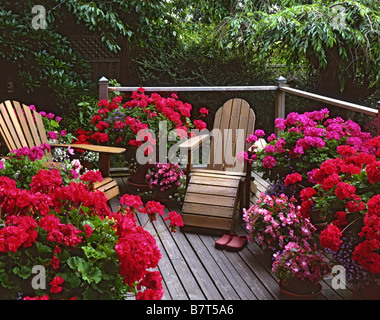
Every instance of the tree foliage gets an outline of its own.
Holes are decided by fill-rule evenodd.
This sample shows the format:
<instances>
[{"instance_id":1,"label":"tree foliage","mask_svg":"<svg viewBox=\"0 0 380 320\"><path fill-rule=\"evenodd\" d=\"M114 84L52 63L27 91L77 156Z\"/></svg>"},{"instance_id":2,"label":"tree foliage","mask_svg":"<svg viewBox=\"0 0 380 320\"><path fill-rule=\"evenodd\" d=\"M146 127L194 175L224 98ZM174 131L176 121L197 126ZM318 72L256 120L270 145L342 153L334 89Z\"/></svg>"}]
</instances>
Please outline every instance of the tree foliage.
<instances>
[{"instance_id":1,"label":"tree foliage","mask_svg":"<svg viewBox=\"0 0 380 320\"><path fill-rule=\"evenodd\" d=\"M231 52L252 51L256 60L263 62L282 63L286 65L288 69L293 69L302 64L309 68L313 68L319 72L321 87L328 91L337 93L344 90L346 95L357 94L361 89L361 97L373 92L380 84L380 5L378 0L370 1L355 1L351 0L343 1L304 1L300 0L258 1L243 0L238 2L233 12L221 22L215 30L215 38L219 45L224 51Z\"/></svg>"},{"instance_id":2,"label":"tree foliage","mask_svg":"<svg viewBox=\"0 0 380 320\"><path fill-rule=\"evenodd\" d=\"M17 79L22 91L29 93L39 92L52 97L62 107L72 104L79 95L90 92L91 88L89 65L74 51L67 35L65 37L65 28L67 23L77 23L78 27L96 33L109 51L120 51L120 37L124 37L128 40L143 45L144 39L148 38L159 30L164 31L161 27L166 15L166 3L157 0L151 1L125 0L95 1L73 0L42 0L37 3L46 9L46 28L34 30L31 23L35 15L31 12L35 2L31 0L23 1L17 0L15 1L3 1L0 5L0 57L9 63L8 72ZM171 24L165 24L166 28L171 28Z\"/></svg>"}]
</instances>

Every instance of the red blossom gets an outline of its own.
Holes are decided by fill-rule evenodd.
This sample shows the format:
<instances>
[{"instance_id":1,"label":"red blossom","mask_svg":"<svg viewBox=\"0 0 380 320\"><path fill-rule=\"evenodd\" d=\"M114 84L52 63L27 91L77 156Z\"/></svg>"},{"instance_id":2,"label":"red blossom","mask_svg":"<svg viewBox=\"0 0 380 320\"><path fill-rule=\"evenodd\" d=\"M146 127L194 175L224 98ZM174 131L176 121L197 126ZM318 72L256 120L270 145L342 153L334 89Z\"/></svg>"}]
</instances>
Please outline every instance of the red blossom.
<instances>
[{"instance_id":1,"label":"red blossom","mask_svg":"<svg viewBox=\"0 0 380 320\"><path fill-rule=\"evenodd\" d=\"M30 185L32 193L33 192L38 192L49 193L49 191L54 189L62 184L62 179L60 171L57 169L50 170L46 170L40 169L36 175L32 177L32 181Z\"/></svg>"},{"instance_id":2,"label":"red blossom","mask_svg":"<svg viewBox=\"0 0 380 320\"><path fill-rule=\"evenodd\" d=\"M374 195L367 203L368 209L368 214L373 214L379 216L380 216L380 194L376 194L378 195Z\"/></svg>"},{"instance_id":3,"label":"red blossom","mask_svg":"<svg viewBox=\"0 0 380 320\"><path fill-rule=\"evenodd\" d=\"M375 162L368 164L366 167L367 178L370 183L373 184L377 182L380 182L380 161L375 161Z\"/></svg>"},{"instance_id":4,"label":"red blossom","mask_svg":"<svg viewBox=\"0 0 380 320\"><path fill-rule=\"evenodd\" d=\"M102 174L98 171L97 171L92 170L88 171L80 177L80 180L90 182L99 182L103 181L103 179Z\"/></svg>"},{"instance_id":5,"label":"red blossom","mask_svg":"<svg viewBox=\"0 0 380 320\"><path fill-rule=\"evenodd\" d=\"M56 294L62 292L63 288L60 286L64 283L64 279L60 276L55 276L49 284L52 286L50 290L51 293L55 293Z\"/></svg>"},{"instance_id":6,"label":"red blossom","mask_svg":"<svg viewBox=\"0 0 380 320\"><path fill-rule=\"evenodd\" d=\"M332 224L338 227L343 227L341 226L347 225L347 219L346 221L347 215L348 214L344 211L337 211L334 216L335 220L332 221Z\"/></svg>"},{"instance_id":7,"label":"red blossom","mask_svg":"<svg viewBox=\"0 0 380 320\"><path fill-rule=\"evenodd\" d=\"M136 208L134 209L138 209L143 206L143 203L140 196L135 195L125 194L120 199L120 204L127 205L125 206Z\"/></svg>"},{"instance_id":8,"label":"red blossom","mask_svg":"<svg viewBox=\"0 0 380 320\"><path fill-rule=\"evenodd\" d=\"M157 267L158 263L161 258L161 253L153 236L140 226L130 229L130 231L125 233L120 237L115 249L120 261L120 273L123 277L124 283L131 284L141 280L147 272L147 269Z\"/></svg>"},{"instance_id":9,"label":"red blossom","mask_svg":"<svg viewBox=\"0 0 380 320\"><path fill-rule=\"evenodd\" d=\"M332 251L337 252L342 242L340 239L342 235L340 230L337 226L333 225L328 225L326 229L321 232L320 237L320 243L322 247L331 249Z\"/></svg>"},{"instance_id":10,"label":"red blossom","mask_svg":"<svg viewBox=\"0 0 380 320\"><path fill-rule=\"evenodd\" d=\"M335 194L338 198L342 200L347 199L351 197L355 194L356 190L355 186L352 185L348 183L343 182L339 182L335 190Z\"/></svg>"},{"instance_id":11,"label":"red blossom","mask_svg":"<svg viewBox=\"0 0 380 320\"><path fill-rule=\"evenodd\" d=\"M302 181L302 175L296 172L297 173L288 174L285 178L284 182L286 186L291 185L289 184L294 184L298 182Z\"/></svg>"},{"instance_id":12,"label":"red blossom","mask_svg":"<svg viewBox=\"0 0 380 320\"><path fill-rule=\"evenodd\" d=\"M174 211L173 211L169 213L167 217L164 218L165 222L166 220L170 220L170 228L172 232L176 232L176 227L183 227L184 225L181 215Z\"/></svg>"},{"instance_id":13,"label":"red blossom","mask_svg":"<svg viewBox=\"0 0 380 320\"><path fill-rule=\"evenodd\" d=\"M148 215L151 222L157 220L156 214L159 214L160 216L164 215L164 208L166 207L159 202L157 201L148 201L146 205L139 210L139 211Z\"/></svg>"},{"instance_id":14,"label":"red blossom","mask_svg":"<svg viewBox=\"0 0 380 320\"><path fill-rule=\"evenodd\" d=\"M194 120L193 122L196 129L200 130L201 131L207 128L207 124L204 121L200 120Z\"/></svg>"},{"instance_id":15,"label":"red blossom","mask_svg":"<svg viewBox=\"0 0 380 320\"><path fill-rule=\"evenodd\" d=\"M340 155L344 157L347 156L352 156L357 154L357 150L350 146L346 145L341 145L337 147L337 151Z\"/></svg>"},{"instance_id":16,"label":"red blossom","mask_svg":"<svg viewBox=\"0 0 380 320\"><path fill-rule=\"evenodd\" d=\"M373 274L380 274L380 254L378 253L380 248L380 240L373 239L371 240L366 240L356 246L353 252L353 258L352 256L353 261L357 261L362 267L369 271Z\"/></svg>"}]
</instances>

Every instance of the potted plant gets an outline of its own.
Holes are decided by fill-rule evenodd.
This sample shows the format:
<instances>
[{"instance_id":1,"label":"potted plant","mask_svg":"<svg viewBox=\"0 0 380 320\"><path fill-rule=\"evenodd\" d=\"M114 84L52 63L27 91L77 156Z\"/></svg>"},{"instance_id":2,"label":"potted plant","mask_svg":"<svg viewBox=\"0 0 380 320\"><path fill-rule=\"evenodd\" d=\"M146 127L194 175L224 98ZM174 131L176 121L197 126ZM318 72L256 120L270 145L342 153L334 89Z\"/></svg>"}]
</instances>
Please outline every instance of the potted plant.
<instances>
[{"instance_id":1,"label":"potted plant","mask_svg":"<svg viewBox=\"0 0 380 320\"><path fill-rule=\"evenodd\" d=\"M279 280L279 286L283 293L300 298L310 298L319 294L322 289L320 282L323 277L327 272L327 265L323 255L314 248L308 245L301 245L295 242L290 242L284 246L284 250L274 254L274 261L272 267L272 271L275 273Z\"/></svg>"},{"instance_id":2,"label":"potted plant","mask_svg":"<svg viewBox=\"0 0 380 320\"><path fill-rule=\"evenodd\" d=\"M183 171L180 167L178 163L171 163L169 162L164 164L158 163L155 164L152 169L149 169L146 175L146 179L153 194L153 198L162 202L165 202L174 195L178 188L182 183L184 176L185 176Z\"/></svg>"},{"instance_id":3,"label":"potted plant","mask_svg":"<svg viewBox=\"0 0 380 320\"><path fill-rule=\"evenodd\" d=\"M153 236L137 223L135 215L137 210L149 216L148 221L154 221L157 214L164 215L164 206L154 200L144 205L140 197L126 194L120 198L120 206L116 212L111 212L103 192L93 189L93 183L102 179L99 171L88 171L77 179L65 184L63 177L58 169L38 168L42 159L34 159L35 154L40 155L36 148L35 153L21 156L25 164L25 170L30 169L31 177L17 184L15 180L6 175L0 176L0 296L5 299L45 300L80 299L86 300L109 299L120 300L132 295L139 299L159 299L163 296L162 279L159 271L153 271L162 256ZM173 211L165 218L170 220L170 228L174 233L177 226L183 226L181 216ZM0 162L5 166L1 171L12 173L12 167ZM14 157L19 157L28 150L15 151ZM33 166L37 166L38 172L34 171ZM23 175L28 175L26 170ZM31 182L26 186L27 181Z\"/></svg>"},{"instance_id":4,"label":"potted plant","mask_svg":"<svg viewBox=\"0 0 380 320\"><path fill-rule=\"evenodd\" d=\"M379 252L380 246L380 170L380 137L375 137L363 144L362 148L366 148L366 152L359 152L350 146L344 145L338 147L339 157L327 160L315 171L313 178L318 184L304 192L303 207L315 206L326 218L328 225L326 229L321 232L320 241L322 246L336 252L338 251L343 242L343 236L346 231L354 232L356 241L352 254L352 259L378 279L380 272L380 256Z\"/></svg>"},{"instance_id":5,"label":"potted plant","mask_svg":"<svg viewBox=\"0 0 380 320\"><path fill-rule=\"evenodd\" d=\"M379 278L367 270L356 261L353 260L353 253L355 248L361 240L357 232L350 229L345 232L341 237L339 247L336 251L326 248L325 250L332 258L335 263L344 267L345 273L345 285L351 289L357 299L364 299L366 300L371 299L380 300Z\"/></svg>"},{"instance_id":6,"label":"potted plant","mask_svg":"<svg viewBox=\"0 0 380 320\"><path fill-rule=\"evenodd\" d=\"M289 113L285 119L278 117L275 121L276 128L282 130L279 136L272 134L266 139L264 147L253 150L251 155L246 155L252 163L252 168L258 172L263 172L263 178L275 183L290 174L298 173L303 178L296 184L305 187L312 186L314 182L311 177L314 171L326 160L338 156L337 146L342 145L349 145L359 151L363 151L363 146L371 137L371 134L362 132L360 126L351 120L345 121L341 117L333 118L329 118L329 109L323 109L301 114L295 112ZM248 142L257 143L258 139L263 139L265 133L259 131L259 135L255 134L248 138ZM297 193L302 189L299 187Z\"/></svg>"},{"instance_id":7,"label":"potted plant","mask_svg":"<svg viewBox=\"0 0 380 320\"><path fill-rule=\"evenodd\" d=\"M284 193L277 197L273 195L269 196L262 193L256 203L248 209L243 209L243 219L246 223L246 227L248 230L252 239L257 239L259 243L265 247L276 251L282 249L288 242L295 242L306 243L311 240L315 229L308 218L303 217L300 213L300 207L296 205L296 200L294 197L288 198Z\"/></svg>"},{"instance_id":8,"label":"potted plant","mask_svg":"<svg viewBox=\"0 0 380 320\"><path fill-rule=\"evenodd\" d=\"M123 146L130 151L125 153L126 157L126 161L137 160L136 155L136 150L142 146L144 149L144 157L151 157L148 165L139 163L139 165L144 167L141 171L140 168L131 173L130 180L135 183L143 183L137 177L138 174L145 179L146 172L149 168L149 164L158 161L164 162L158 157L159 144L164 143L164 151L169 150L171 146L183 139L187 139L191 129L203 130L206 126L205 122L199 118L204 117L209 111L205 108L199 109L199 116L193 120L190 119L192 111L192 105L188 103L180 101L177 95L173 93L170 97L165 98L155 92L150 95L145 95L145 88L140 88L132 93L129 100L122 96L115 97L111 100L102 100L98 102L99 108L98 113L93 116L91 121L95 128L86 135L82 134L81 138L85 137L89 144L94 142L114 146ZM176 136L172 139L166 139L166 141L160 141L159 136L160 131L165 130L166 133L174 132ZM162 155L166 160L166 153ZM83 139L79 140L83 143Z\"/></svg>"}]
</instances>

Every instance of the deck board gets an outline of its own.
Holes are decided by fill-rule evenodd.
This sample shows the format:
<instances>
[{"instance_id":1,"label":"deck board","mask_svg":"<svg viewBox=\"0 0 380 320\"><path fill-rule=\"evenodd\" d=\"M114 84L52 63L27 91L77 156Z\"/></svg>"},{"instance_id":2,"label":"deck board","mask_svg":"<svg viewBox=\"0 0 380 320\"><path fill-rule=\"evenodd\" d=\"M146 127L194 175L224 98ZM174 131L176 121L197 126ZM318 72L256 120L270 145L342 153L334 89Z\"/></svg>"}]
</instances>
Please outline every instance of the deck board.
<instances>
[{"instance_id":1,"label":"deck board","mask_svg":"<svg viewBox=\"0 0 380 320\"><path fill-rule=\"evenodd\" d=\"M174 234L167 231L160 233L156 236L157 244L162 254L158 267L163 279L164 293L163 300L285 300L290 298L282 293L278 286L278 282L274 274L271 270L271 263L270 258L256 242L249 242L246 248L236 253L223 250L217 250L214 245L218 237L202 234L183 232L179 230ZM322 294L318 296L317 300L336 300L353 299L351 291L347 289L334 290L331 286L331 276L327 276L322 285ZM153 224L148 223L145 228L153 235L165 228L169 223L159 216ZM255 202L260 193L265 191L269 183L262 179L258 174L254 173L256 184L258 188L257 192L251 195L251 203ZM239 235L248 234L240 215L237 214L234 230ZM122 195L127 191L126 176L114 177L118 184ZM137 213L139 224L144 225L148 218L145 214ZM111 210L115 211L119 205L117 197L110 201ZM168 204L166 210L180 212L179 206L175 204Z\"/></svg>"}]
</instances>

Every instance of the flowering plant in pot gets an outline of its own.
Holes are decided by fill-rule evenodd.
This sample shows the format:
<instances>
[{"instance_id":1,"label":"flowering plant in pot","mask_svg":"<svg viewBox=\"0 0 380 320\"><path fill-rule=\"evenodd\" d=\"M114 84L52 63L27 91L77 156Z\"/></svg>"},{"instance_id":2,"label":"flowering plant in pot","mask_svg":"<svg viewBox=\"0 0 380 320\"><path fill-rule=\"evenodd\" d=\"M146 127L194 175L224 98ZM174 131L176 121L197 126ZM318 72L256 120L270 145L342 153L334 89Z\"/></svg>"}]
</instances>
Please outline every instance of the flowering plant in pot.
<instances>
[{"instance_id":1,"label":"flowering plant in pot","mask_svg":"<svg viewBox=\"0 0 380 320\"><path fill-rule=\"evenodd\" d=\"M266 140L266 144L264 148L258 148L254 153L254 158L248 156L251 160L253 169L259 172L263 172L263 178L268 180L274 182L288 175L297 172L302 176L302 180L298 182L304 186L310 186L314 183L310 177L315 169L319 167L326 159L338 157L337 146L342 145L349 145L359 151L365 151L364 143L371 138L371 134L362 132L360 126L351 120L345 121L341 117L333 118L329 118L329 109L322 109L300 114L295 112L289 113L286 119L278 118L275 121L275 126L282 131L279 137L272 133ZM262 138L266 134L262 132L260 136L255 135L249 139L252 143L256 142L258 138Z\"/></svg>"},{"instance_id":2,"label":"flowering plant in pot","mask_svg":"<svg viewBox=\"0 0 380 320\"><path fill-rule=\"evenodd\" d=\"M201 118L205 117L208 113L208 109L202 107L199 111L199 116L191 121L192 105L188 103L180 101L177 95L173 93L170 97L165 98L155 92L150 95L145 94L145 88L140 88L133 93L128 101L122 96L114 97L111 101L107 100L100 100L98 113L93 116L91 120L95 128L85 135L82 131L80 142L95 143L126 147L126 160L136 159L136 149L140 147L144 148L144 153L145 157L151 157L151 163L158 160L156 151L160 144L165 144L163 148L166 152L175 144L195 133L189 130L194 129L199 131L206 129L207 125ZM134 182L142 184L149 166L144 165L138 167L138 169L130 179ZM160 131L170 134L168 138L160 142L159 135ZM142 178L140 179L136 178L138 174ZM140 175L140 167L142 172Z\"/></svg>"},{"instance_id":3,"label":"flowering plant in pot","mask_svg":"<svg viewBox=\"0 0 380 320\"><path fill-rule=\"evenodd\" d=\"M356 245L352 253L352 259L376 277L380 274L380 256L379 252L380 246L380 195L380 163L379 159L380 153L380 138L376 137L367 141L364 146L367 148L368 152L358 152L350 146L343 145L338 147L339 157L327 160L315 171L313 178L318 183L312 188L304 189L302 205L306 212L311 206L315 206L325 216L329 226L321 233L320 242L322 246L337 253L341 245L344 232L351 231L358 235Z\"/></svg>"},{"instance_id":4,"label":"flowering plant in pot","mask_svg":"<svg viewBox=\"0 0 380 320\"><path fill-rule=\"evenodd\" d=\"M80 165L79 161L71 161L66 158L65 160L58 164L51 162L45 157L45 151L51 151L49 144L43 144L32 148L25 147L11 151L7 156L7 158L0 160L0 176L6 176L15 180L17 187L27 189L32 181L32 177L38 173L42 169L55 169L59 171L62 178L62 183L67 185L72 181L79 178Z\"/></svg>"},{"instance_id":5,"label":"flowering plant in pot","mask_svg":"<svg viewBox=\"0 0 380 320\"><path fill-rule=\"evenodd\" d=\"M260 244L268 248L276 251L282 249L288 242L297 242L307 244L312 238L313 233L315 229L308 218L303 217L300 213L300 208L296 204L296 199L293 197L289 198L282 193L279 197L266 195L262 193L256 203L248 209L243 209L243 219L246 223L246 227L249 231L250 235L253 239L257 239Z\"/></svg>"},{"instance_id":6,"label":"flowering plant in pot","mask_svg":"<svg viewBox=\"0 0 380 320\"><path fill-rule=\"evenodd\" d=\"M172 163L168 162L163 164L159 163L154 164L153 168L148 170L146 175L146 179L148 183L150 188L153 192L153 198L158 199L166 200L175 193L178 188L182 183L185 175L183 171L180 167L178 163Z\"/></svg>"},{"instance_id":7,"label":"flowering plant in pot","mask_svg":"<svg viewBox=\"0 0 380 320\"><path fill-rule=\"evenodd\" d=\"M191 120L192 105L188 103L178 100L178 96L173 93L170 97L165 98L155 92L150 95L145 95L145 88L139 88L138 91L132 92L131 99L125 102L123 96L114 97L111 101L107 100L103 100L99 101L99 109L97 114L93 116L91 121L95 127L90 133L88 141L95 141L98 143L105 143L109 145L124 146L128 146L132 148L136 148L140 146L145 142L149 142L150 146L145 149L147 154L151 153L155 147L160 128L160 122L165 121L167 132L174 131L178 137L172 141L165 141L168 148L181 139L187 138L191 128L202 130L206 128L206 123L199 118L203 117L209 112L205 107L199 110L200 115L197 119ZM140 136L142 129L145 136Z\"/></svg>"},{"instance_id":8,"label":"flowering plant in pot","mask_svg":"<svg viewBox=\"0 0 380 320\"><path fill-rule=\"evenodd\" d=\"M331 256L333 261L338 265L343 266L345 271L345 285L353 290L356 298L363 299L372 299L379 300L380 296L379 283L380 279L374 274L367 270L356 261L353 260L353 253L355 248L361 240L357 232L350 230L346 230L342 235L338 242L339 248L335 251L325 247L325 251Z\"/></svg>"},{"instance_id":9,"label":"flowering plant in pot","mask_svg":"<svg viewBox=\"0 0 380 320\"><path fill-rule=\"evenodd\" d=\"M274 261L272 266L272 270L280 280L279 284L281 289L287 293L303 295L309 296L318 294L321 290L321 286L319 283L328 270L327 264L322 254L314 247L294 242L290 242L284 246L284 250L274 254Z\"/></svg>"},{"instance_id":10,"label":"flowering plant in pot","mask_svg":"<svg viewBox=\"0 0 380 320\"><path fill-rule=\"evenodd\" d=\"M154 221L157 214L164 215L163 205L153 201L144 205L138 196L124 195L120 200L121 207L115 212L111 212L104 193L93 189L93 183L103 178L98 171L89 171L80 177L79 183L74 181L67 185L63 185L59 170L40 169L32 178L29 189L18 188L14 180L5 176L0 176L0 272L0 296L5 299L45 300L50 299L125 299L127 295L134 295L138 299L160 299L163 293L161 274L154 270L162 256L153 236L136 223L136 210L149 216L149 221ZM172 212L164 219L169 219L171 231L175 231L176 226L181 226L181 218L176 212Z\"/></svg>"}]
</instances>

